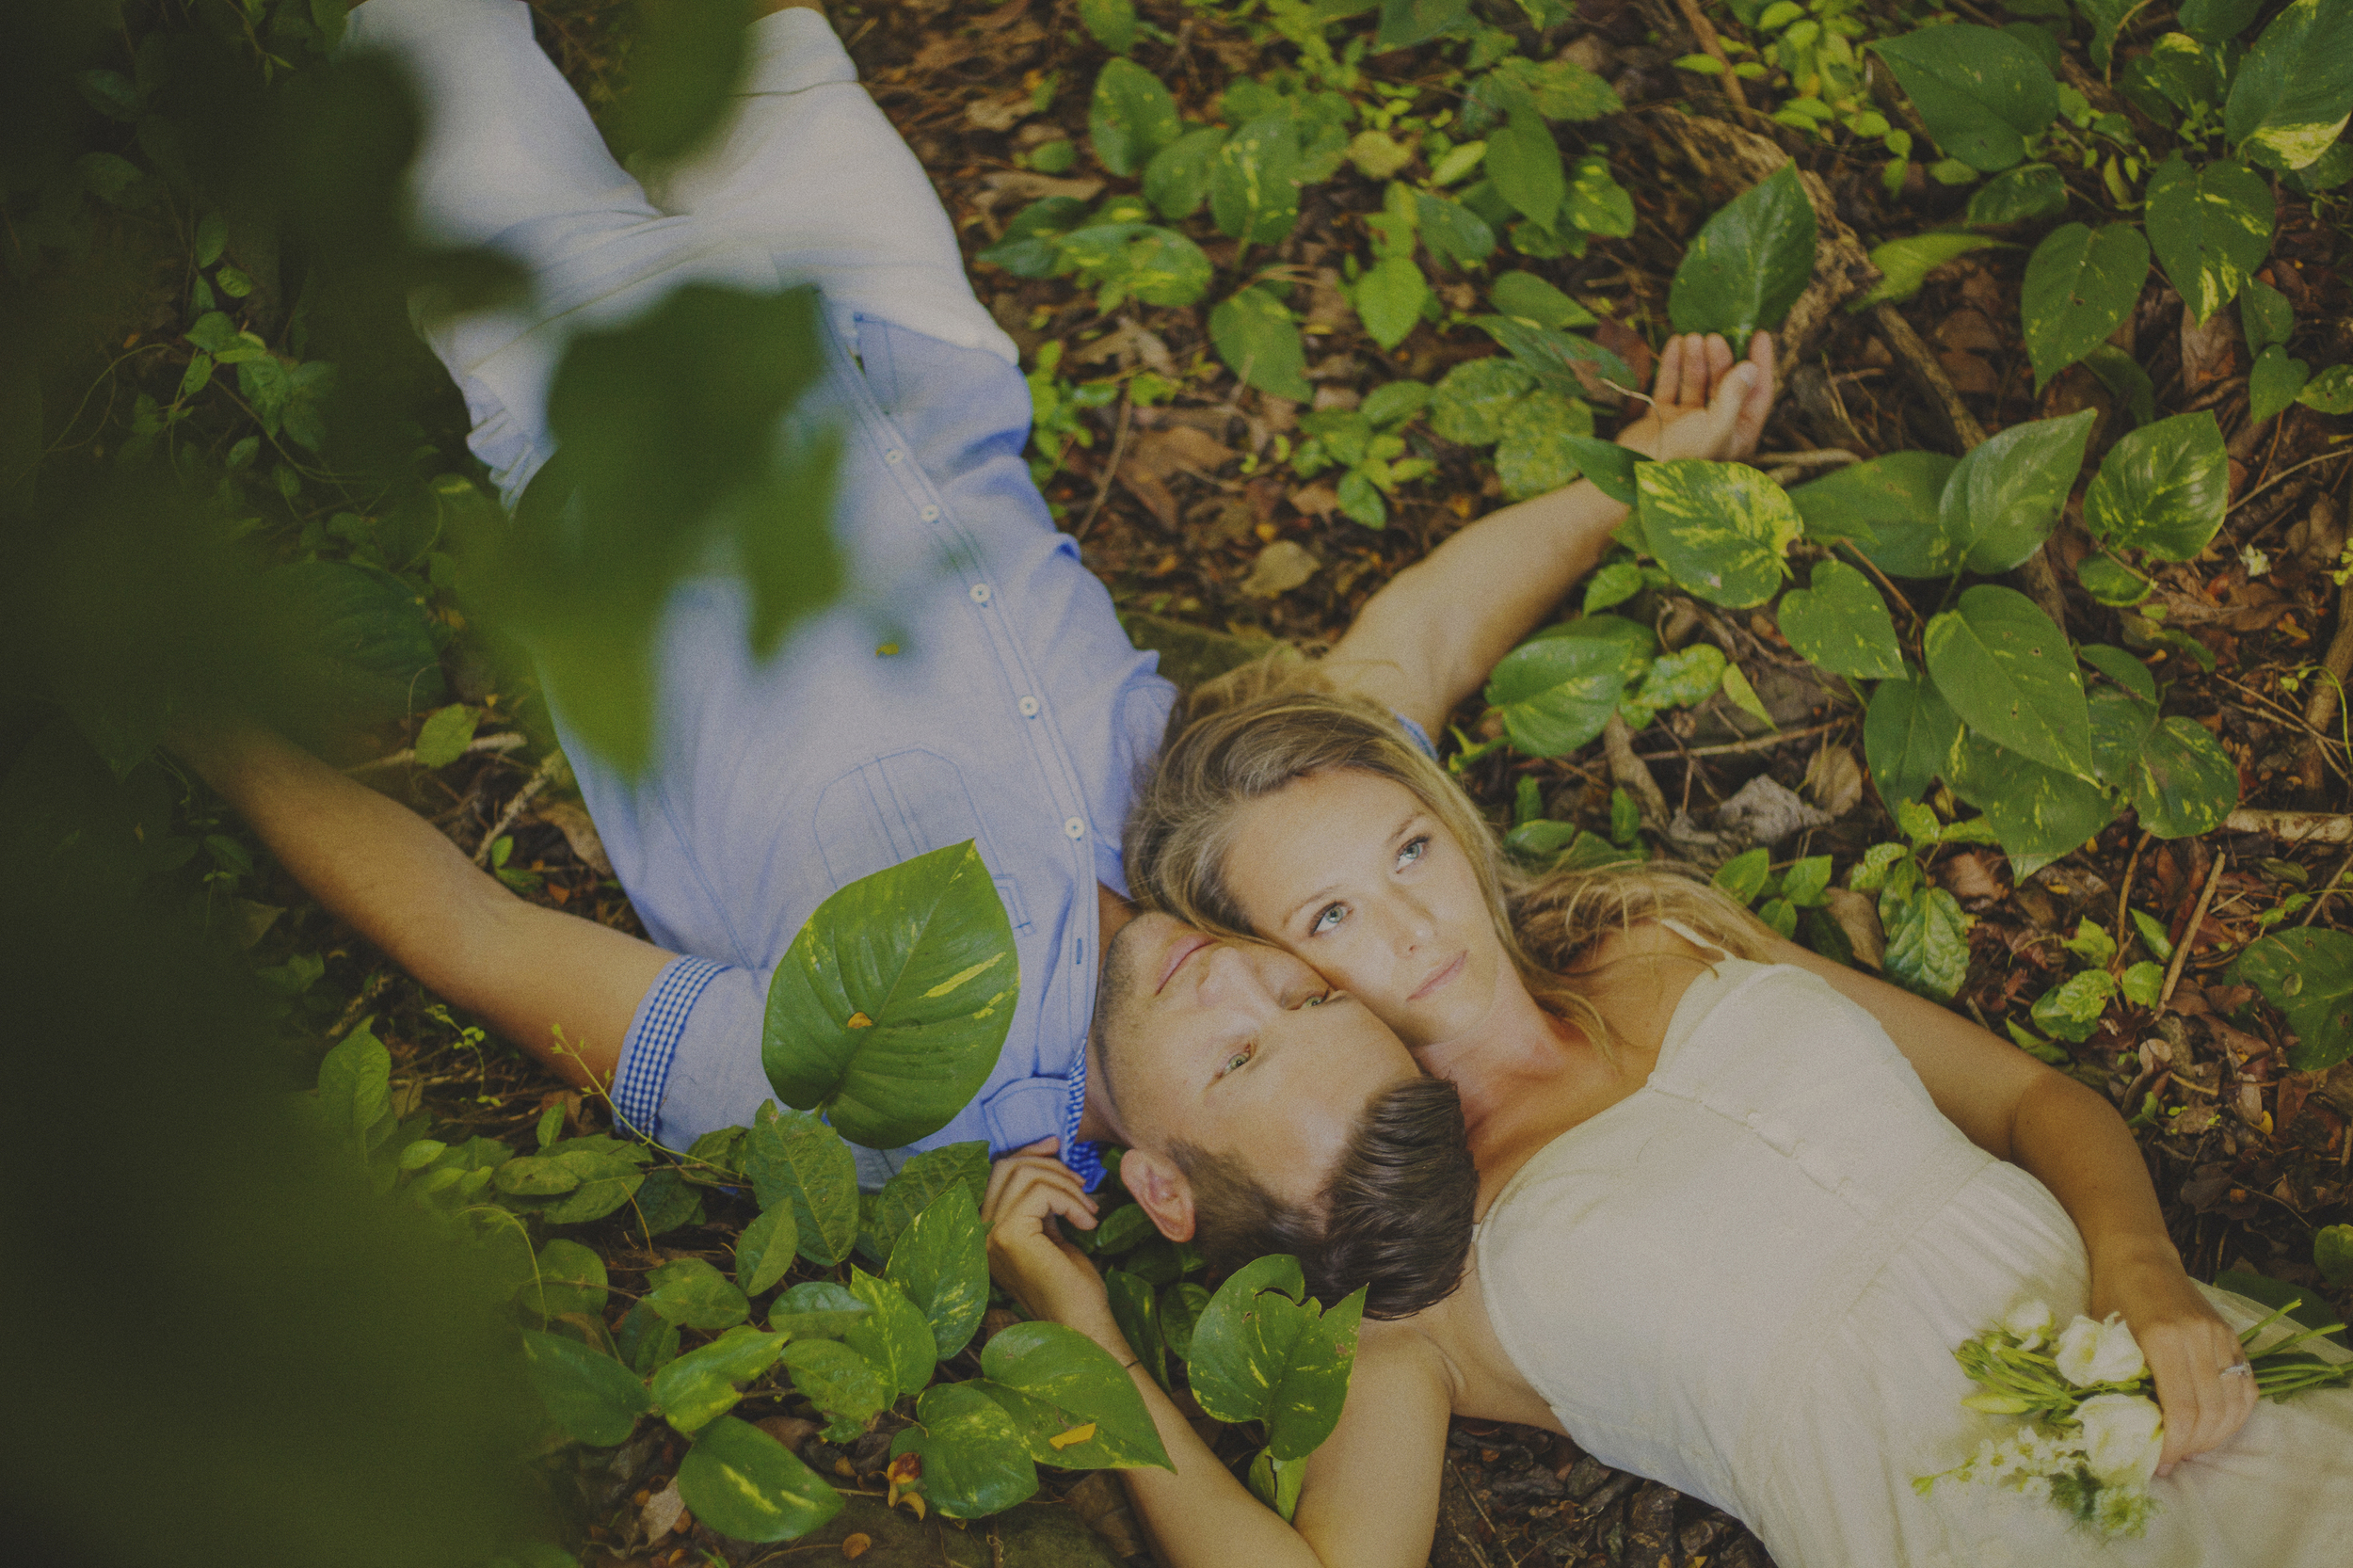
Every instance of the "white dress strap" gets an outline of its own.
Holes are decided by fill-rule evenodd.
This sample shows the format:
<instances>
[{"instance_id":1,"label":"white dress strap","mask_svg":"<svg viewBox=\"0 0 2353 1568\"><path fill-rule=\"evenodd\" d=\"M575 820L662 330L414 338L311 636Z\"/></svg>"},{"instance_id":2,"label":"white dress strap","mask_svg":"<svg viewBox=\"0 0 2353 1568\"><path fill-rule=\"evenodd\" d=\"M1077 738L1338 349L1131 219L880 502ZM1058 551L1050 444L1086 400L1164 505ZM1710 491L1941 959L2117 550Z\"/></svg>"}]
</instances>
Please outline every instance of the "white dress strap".
<instances>
[{"instance_id":1,"label":"white dress strap","mask_svg":"<svg viewBox=\"0 0 2353 1568\"><path fill-rule=\"evenodd\" d=\"M1686 923L1676 919L1660 917L1655 922L1695 946L1730 959L1733 955L1720 944L1703 936Z\"/></svg>"}]
</instances>

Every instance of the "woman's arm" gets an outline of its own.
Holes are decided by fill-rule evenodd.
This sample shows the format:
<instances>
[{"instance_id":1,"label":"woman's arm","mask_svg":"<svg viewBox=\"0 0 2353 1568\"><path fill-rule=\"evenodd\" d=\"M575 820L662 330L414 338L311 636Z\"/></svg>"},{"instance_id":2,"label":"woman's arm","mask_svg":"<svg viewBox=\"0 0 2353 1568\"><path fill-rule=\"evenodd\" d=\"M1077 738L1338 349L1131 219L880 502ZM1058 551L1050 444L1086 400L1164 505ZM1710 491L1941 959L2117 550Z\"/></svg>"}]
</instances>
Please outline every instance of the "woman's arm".
<instances>
[{"instance_id":1,"label":"woman's arm","mask_svg":"<svg viewBox=\"0 0 2353 1568\"><path fill-rule=\"evenodd\" d=\"M2254 1410L2253 1379L2218 1375L2243 1354L2236 1339L2191 1282L2170 1240L2142 1155L2124 1121L2105 1097L1939 1005L1776 937L1769 957L1806 968L1874 1015L1904 1053L1945 1114L1979 1146L2027 1170L2048 1188L2081 1232L2090 1265L2092 1314L2122 1313L2149 1361L2167 1419L2162 1467L2227 1441Z\"/></svg>"},{"instance_id":2,"label":"woman's arm","mask_svg":"<svg viewBox=\"0 0 2353 1568\"><path fill-rule=\"evenodd\" d=\"M1152 1533L1161 1560L1176 1568L1421 1568L1434 1532L1450 1403L1446 1374L1433 1349L1402 1324L1364 1324L1345 1407L1335 1433L1310 1458L1293 1524L1286 1524L1230 1474L1139 1361L1112 1319L1102 1281L1091 1263L1052 1230L1053 1216L1091 1230L1095 1208L1073 1175L1049 1155L1050 1138L1000 1160L993 1168L984 1212L993 1274L1033 1315L1080 1330L1128 1366L1175 1468L1121 1471L1133 1504Z\"/></svg>"},{"instance_id":3,"label":"woman's arm","mask_svg":"<svg viewBox=\"0 0 2353 1568\"><path fill-rule=\"evenodd\" d=\"M501 1034L574 1085L608 1088L637 1004L672 955L649 944L586 920L525 903L483 871L424 820L263 728L233 723L176 737L171 745L244 818L300 885L434 993L482 1016Z\"/></svg>"},{"instance_id":4,"label":"woman's arm","mask_svg":"<svg viewBox=\"0 0 2353 1568\"><path fill-rule=\"evenodd\" d=\"M1382 703L1434 733L1457 705L1481 685L1494 667L1599 562L1628 508L1583 479L1557 491L1499 509L1452 535L1420 562L1402 570L1369 600L1322 665L1342 689ZM1721 336L1672 338L1659 358L1653 409L1620 434L1620 443L1655 457L1736 457L1753 453L1771 402L1773 349L1768 333L1753 334L1749 363L1738 368Z\"/></svg>"}]
</instances>

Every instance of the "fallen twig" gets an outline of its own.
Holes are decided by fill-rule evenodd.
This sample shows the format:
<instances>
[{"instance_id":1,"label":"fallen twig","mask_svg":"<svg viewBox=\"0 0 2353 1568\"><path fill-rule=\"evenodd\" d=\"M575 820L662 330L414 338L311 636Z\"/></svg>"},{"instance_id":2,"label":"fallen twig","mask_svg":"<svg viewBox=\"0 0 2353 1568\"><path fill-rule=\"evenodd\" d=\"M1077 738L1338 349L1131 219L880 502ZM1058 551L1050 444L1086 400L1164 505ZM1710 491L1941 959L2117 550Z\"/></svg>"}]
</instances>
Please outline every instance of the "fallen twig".
<instances>
[{"instance_id":1,"label":"fallen twig","mask_svg":"<svg viewBox=\"0 0 2353 1568\"><path fill-rule=\"evenodd\" d=\"M1742 108L1749 107L1739 78L1733 72L1731 60L1712 24L1702 11L1697 0L1678 0L1679 8L1700 49L1724 67L1715 79L1716 84L1732 103Z\"/></svg>"},{"instance_id":2,"label":"fallen twig","mask_svg":"<svg viewBox=\"0 0 2353 1568\"><path fill-rule=\"evenodd\" d=\"M476 738L465 747L465 754L510 751L525 745L528 737L519 732L500 732ZM413 764L416 760L414 747L403 749L377 759L354 765L344 770L346 776Z\"/></svg>"},{"instance_id":3,"label":"fallen twig","mask_svg":"<svg viewBox=\"0 0 2353 1568\"><path fill-rule=\"evenodd\" d=\"M2353 454L2353 445L2329 453L2325 453L2286 469L2255 486L2229 506L2226 515L2235 512L2257 496L2293 474L2317 464Z\"/></svg>"},{"instance_id":4,"label":"fallen twig","mask_svg":"<svg viewBox=\"0 0 2353 1568\"><path fill-rule=\"evenodd\" d=\"M2232 811L2221 825L2225 831L2267 834L2286 843L2353 843L2353 815L2306 811L2264 809L2242 808Z\"/></svg>"},{"instance_id":5,"label":"fallen twig","mask_svg":"<svg viewBox=\"0 0 2353 1568\"><path fill-rule=\"evenodd\" d=\"M1123 394L1113 444L1105 465L1095 494L1084 516L1069 534L1074 540L1082 538L1099 512L1116 477L1130 431L1133 407L1132 399Z\"/></svg>"},{"instance_id":6,"label":"fallen twig","mask_svg":"<svg viewBox=\"0 0 2353 1568\"><path fill-rule=\"evenodd\" d=\"M2305 712L2305 724L2317 735L2326 736L2342 698L2343 683L2353 671L2353 579L2349 579L2339 594L2337 627L2321 663L2328 679L2316 680Z\"/></svg>"},{"instance_id":7,"label":"fallen twig","mask_svg":"<svg viewBox=\"0 0 2353 1568\"><path fill-rule=\"evenodd\" d=\"M479 843L472 857L477 867L486 865L497 841L504 836L535 798L551 783L560 752L552 752L539 765L531 777L508 803L495 823Z\"/></svg>"},{"instance_id":8,"label":"fallen twig","mask_svg":"<svg viewBox=\"0 0 2353 1568\"><path fill-rule=\"evenodd\" d=\"M2347 870L2353 867L2353 851L2348 851L2327 884L2314 893L2310 906L2297 923L2301 926L2309 926L2321 911L2328 896L2338 890Z\"/></svg>"},{"instance_id":9,"label":"fallen twig","mask_svg":"<svg viewBox=\"0 0 2353 1568\"><path fill-rule=\"evenodd\" d=\"M2169 966L2160 996L2158 1010L2161 1014L2168 1006L2203 922L2226 867L2227 856L2217 847L2208 878Z\"/></svg>"},{"instance_id":10,"label":"fallen twig","mask_svg":"<svg viewBox=\"0 0 2353 1568\"><path fill-rule=\"evenodd\" d=\"M1659 760L1709 757L1751 753L1767 750L1790 742L1814 737L1840 728L1852 721L1837 719L1799 729L1780 731L1737 742L1693 748L1678 747L1675 751L1660 753L1631 753L1636 759Z\"/></svg>"},{"instance_id":11,"label":"fallen twig","mask_svg":"<svg viewBox=\"0 0 2353 1568\"><path fill-rule=\"evenodd\" d=\"M1646 824L1662 831L1670 818L1663 792L1647 765L1632 749L1630 729L1622 716L1612 713L1604 731L1605 750L1613 780L1637 797Z\"/></svg>"}]
</instances>

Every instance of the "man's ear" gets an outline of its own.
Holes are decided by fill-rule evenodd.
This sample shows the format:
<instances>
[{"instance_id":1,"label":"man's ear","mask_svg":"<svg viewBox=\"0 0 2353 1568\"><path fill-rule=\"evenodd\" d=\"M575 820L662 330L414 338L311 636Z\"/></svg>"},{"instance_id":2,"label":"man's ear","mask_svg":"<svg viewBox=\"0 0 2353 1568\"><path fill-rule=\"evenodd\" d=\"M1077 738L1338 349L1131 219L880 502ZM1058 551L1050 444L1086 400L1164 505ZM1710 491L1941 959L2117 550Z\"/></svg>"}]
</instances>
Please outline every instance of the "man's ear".
<instances>
[{"instance_id":1,"label":"man's ear","mask_svg":"<svg viewBox=\"0 0 2353 1568\"><path fill-rule=\"evenodd\" d=\"M1179 1168L1167 1156L1132 1147L1121 1158L1119 1179L1165 1238L1177 1242L1189 1241L1194 1233L1195 1220L1191 1185Z\"/></svg>"}]
</instances>

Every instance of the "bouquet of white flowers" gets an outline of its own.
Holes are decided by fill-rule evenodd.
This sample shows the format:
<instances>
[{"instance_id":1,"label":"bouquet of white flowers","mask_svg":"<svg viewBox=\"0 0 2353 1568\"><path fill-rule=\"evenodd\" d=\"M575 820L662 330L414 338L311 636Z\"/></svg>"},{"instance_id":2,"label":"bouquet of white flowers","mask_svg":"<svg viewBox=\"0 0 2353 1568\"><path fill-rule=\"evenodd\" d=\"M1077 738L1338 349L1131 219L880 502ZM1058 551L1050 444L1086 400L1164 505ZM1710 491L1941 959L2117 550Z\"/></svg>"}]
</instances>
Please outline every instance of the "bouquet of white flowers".
<instances>
[{"instance_id":1,"label":"bouquet of white flowers","mask_svg":"<svg viewBox=\"0 0 2353 1568\"><path fill-rule=\"evenodd\" d=\"M1939 1481L1996 1483L2051 1502L2104 1537L2139 1535L2154 1505L2148 1489L2163 1448L2162 1417L2142 1351L2118 1314L2101 1322L2080 1315L2053 1337L2054 1313L2045 1302L2028 1301L2012 1309L1998 1325L1961 1344L1954 1353L1981 1391L1961 1400L1971 1410L2025 1417L2008 1438L1984 1438L1976 1453L1950 1470L1915 1479L1913 1485L1925 1496ZM2353 1364L2331 1364L2293 1348L2336 1328L2305 1330L2252 1352L2253 1342L2291 1308L2282 1308L2241 1334L2258 1390L2268 1399L2353 1382Z\"/></svg>"}]
</instances>

